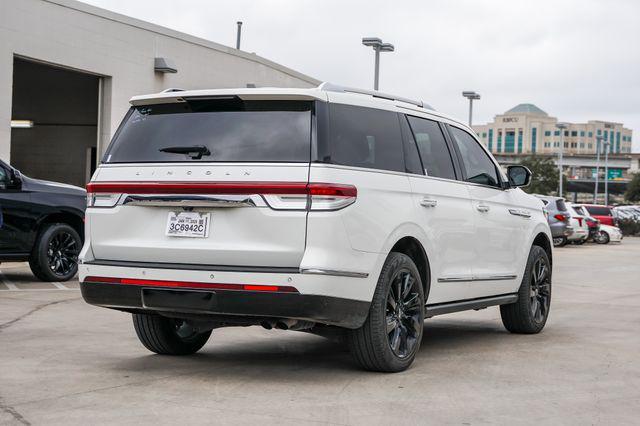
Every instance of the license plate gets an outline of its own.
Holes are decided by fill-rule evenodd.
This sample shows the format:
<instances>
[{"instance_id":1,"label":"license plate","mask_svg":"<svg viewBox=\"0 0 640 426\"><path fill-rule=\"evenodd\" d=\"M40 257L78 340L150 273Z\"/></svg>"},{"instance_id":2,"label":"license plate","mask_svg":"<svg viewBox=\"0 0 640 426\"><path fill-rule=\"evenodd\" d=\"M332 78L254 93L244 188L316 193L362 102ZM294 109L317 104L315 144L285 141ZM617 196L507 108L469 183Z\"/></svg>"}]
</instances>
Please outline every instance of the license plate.
<instances>
[{"instance_id":1,"label":"license plate","mask_svg":"<svg viewBox=\"0 0 640 426\"><path fill-rule=\"evenodd\" d=\"M166 231L166 236L177 237L200 238L207 238L209 233L209 227L211 219L211 213L185 212L170 212L168 216Z\"/></svg>"}]
</instances>

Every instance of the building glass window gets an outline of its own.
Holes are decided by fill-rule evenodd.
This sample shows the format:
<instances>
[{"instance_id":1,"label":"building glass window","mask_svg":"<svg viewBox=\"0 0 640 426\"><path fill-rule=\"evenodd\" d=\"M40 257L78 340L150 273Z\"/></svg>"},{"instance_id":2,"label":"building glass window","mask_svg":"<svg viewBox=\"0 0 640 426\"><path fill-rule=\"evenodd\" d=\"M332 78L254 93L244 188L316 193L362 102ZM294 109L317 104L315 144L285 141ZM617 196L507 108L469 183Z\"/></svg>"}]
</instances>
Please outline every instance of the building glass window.
<instances>
[{"instance_id":1,"label":"building glass window","mask_svg":"<svg viewBox=\"0 0 640 426\"><path fill-rule=\"evenodd\" d=\"M493 129L489 129L488 132L488 147L489 151L493 152Z\"/></svg>"},{"instance_id":2,"label":"building glass window","mask_svg":"<svg viewBox=\"0 0 640 426\"><path fill-rule=\"evenodd\" d=\"M584 149L585 145L584 142L580 142L580 148L583 149Z\"/></svg>"},{"instance_id":3,"label":"building glass window","mask_svg":"<svg viewBox=\"0 0 640 426\"><path fill-rule=\"evenodd\" d=\"M545 137L551 136L551 131L548 131L548 130L544 132L544 136L547 136Z\"/></svg>"},{"instance_id":4,"label":"building glass window","mask_svg":"<svg viewBox=\"0 0 640 426\"><path fill-rule=\"evenodd\" d=\"M591 132L588 132L588 137L591 138L593 137L593 132L589 131Z\"/></svg>"},{"instance_id":5,"label":"building glass window","mask_svg":"<svg viewBox=\"0 0 640 426\"><path fill-rule=\"evenodd\" d=\"M506 131L505 134L505 152L511 153L515 152L515 131Z\"/></svg>"},{"instance_id":6,"label":"building glass window","mask_svg":"<svg viewBox=\"0 0 640 426\"><path fill-rule=\"evenodd\" d=\"M616 132L616 152L619 153L620 153L620 132Z\"/></svg>"},{"instance_id":7,"label":"building glass window","mask_svg":"<svg viewBox=\"0 0 640 426\"><path fill-rule=\"evenodd\" d=\"M554 132L554 136L558 136L560 135L560 131L559 130L555 130Z\"/></svg>"},{"instance_id":8,"label":"building glass window","mask_svg":"<svg viewBox=\"0 0 640 426\"><path fill-rule=\"evenodd\" d=\"M567 137L569 136L569 131L565 130L564 132L564 136Z\"/></svg>"},{"instance_id":9,"label":"building glass window","mask_svg":"<svg viewBox=\"0 0 640 426\"><path fill-rule=\"evenodd\" d=\"M585 136L585 131L580 131L580 136L583 137Z\"/></svg>"},{"instance_id":10,"label":"building glass window","mask_svg":"<svg viewBox=\"0 0 640 426\"><path fill-rule=\"evenodd\" d=\"M535 128L532 128L531 150L534 155L536 152L536 148L537 142L536 137L537 139L537 128L533 127Z\"/></svg>"},{"instance_id":11,"label":"building glass window","mask_svg":"<svg viewBox=\"0 0 640 426\"><path fill-rule=\"evenodd\" d=\"M497 152L502 152L502 131L500 130L498 131L497 140Z\"/></svg>"},{"instance_id":12,"label":"building glass window","mask_svg":"<svg viewBox=\"0 0 640 426\"><path fill-rule=\"evenodd\" d=\"M487 137L487 133L485 132L482 133L482 138L486 138Z\"/></svg>"},{"instance_id":13,"label":"building glass window","mask_svg":"<svg viewBox=\"0 0 640 426\"><path fill-rule=\"evenodd\" d=\"M571 136L573 137L577 137L578 133L577 131L571 131Z\"/></svg>"},{"instance_id":14,"label":"building glass window","mask_svg":"<svg viewBox=\"0 0 640 426\"><path fill-rule=\"evenodd\" d=\"M601 129L597 129L597 135L601 135L602 131Z\"/></svg>"},{"instance_id":15,"label":"building glass window","mask_svg":"<svg viewBox=\"0 0 640 426\"><path fill-rule=\"evenodd\" d=\"M518 153L522 153L523 145L523 131L520 129L519 128L518 135Z\"/></svg>"}]
</instances>

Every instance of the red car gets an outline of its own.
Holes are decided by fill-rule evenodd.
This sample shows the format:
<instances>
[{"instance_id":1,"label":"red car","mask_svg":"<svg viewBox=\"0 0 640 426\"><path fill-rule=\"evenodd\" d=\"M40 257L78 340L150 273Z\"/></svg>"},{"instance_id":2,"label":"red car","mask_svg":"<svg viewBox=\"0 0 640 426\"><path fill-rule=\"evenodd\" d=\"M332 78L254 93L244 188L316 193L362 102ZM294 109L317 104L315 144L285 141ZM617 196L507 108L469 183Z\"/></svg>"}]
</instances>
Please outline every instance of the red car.
<instances>
[{"instance_id":1,"label":"red car","mask_svg":"<svg viewBox=\"0 0 640 426\"><path fill-rule=\"evenodd\" d=\"M617 226L616 221L613 215L612 207L603 205L587 204L581 204L575 206L581 206L587 211L588 215L594 218L599 220L601 224L613 226Z\"/></svg>"}]
</instances>

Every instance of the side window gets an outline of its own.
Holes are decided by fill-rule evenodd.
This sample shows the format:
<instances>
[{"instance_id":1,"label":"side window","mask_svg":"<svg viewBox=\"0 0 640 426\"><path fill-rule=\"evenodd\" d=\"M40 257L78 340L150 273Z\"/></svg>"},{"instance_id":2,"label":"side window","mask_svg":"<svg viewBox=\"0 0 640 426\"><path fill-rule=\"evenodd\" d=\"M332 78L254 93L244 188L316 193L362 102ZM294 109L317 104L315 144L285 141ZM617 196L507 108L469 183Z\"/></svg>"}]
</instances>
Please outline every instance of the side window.
<instances>
[{"instance_id":1,"label":"side window","mask_svg":"<svg viewBox=\"0 0 640 426\"><path fill-rule=\"evenodd\" d=\"M407 118L404 114L398 114L400 121L401 130L402 130L404 154L405 165L407 173L423 175L425 174L411 128L409 126Z\"/></svg>"},{"instance_id":2,"label":"side window","mask_svg":"<svg viewBox=\"0 0 640 426\"><path fill-rule=\"evenodd\" d=\"M330 125L329 148L330 153L328 162L335 164L395 171L405 172L401 131L397 113L369 108L338 104L329 104Z\"/></svg>"},{"instance_id":3,"label":"side window","mask_svg":"<svg viewBox=\"0 0 640 426\"><path fill-rule=\"evenodd\" d=\"M437 177L449 179L456 179L454 168L451 156L443 134L438 123L434 121L415 117L408 117L412 129L414 134L425 171L427 175Z\"/></svg>"},{"instance_id":4,"label":"side window","mask_svg":"<svg viewBox=\"0 0 640 426\"><path fill-rule=\"evenodd\" d=\"M462 161L466 172L467 180L469 182L498 187L499 181L495 164L493 162L475 139L465 131L453 126L449 126L455 142L460 152Z\"/></svg>"}]
</instances>

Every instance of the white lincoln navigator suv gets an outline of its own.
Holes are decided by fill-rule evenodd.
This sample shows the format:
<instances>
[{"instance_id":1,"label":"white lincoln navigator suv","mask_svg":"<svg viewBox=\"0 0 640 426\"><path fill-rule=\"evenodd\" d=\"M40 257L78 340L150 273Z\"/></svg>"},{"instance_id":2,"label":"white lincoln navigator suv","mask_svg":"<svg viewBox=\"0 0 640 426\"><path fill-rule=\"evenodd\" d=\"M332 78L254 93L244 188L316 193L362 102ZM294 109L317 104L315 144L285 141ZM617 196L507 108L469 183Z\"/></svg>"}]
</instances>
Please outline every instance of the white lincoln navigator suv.
<instances>
[{"instance_id":1,"label":"white lincoln navigator suv","mask_svg":"<svg viewBox=\"0 0 640 426\"><path fill-rule=\"evenodd\" d=\"M550 309L552 252L551 236L541 201L517 188L528 184L532 174L523 166L512 166L504 173L470 128L418 102L378 93L324 84L314 89L255 88L193 91L172 90L131 99L132 105L87 188L86 239L79 266L82 294L87 303L132 313L135 331L144 346L159 354L183 355L199 351L216 328L254 325L324 334L344 333L356 361L366 369L392 372L406 369L414 360L422 339L424 319L442 314L499 305L504 326L513 333L537 333L543 329Z\"/></svg>"}]
</instances>

